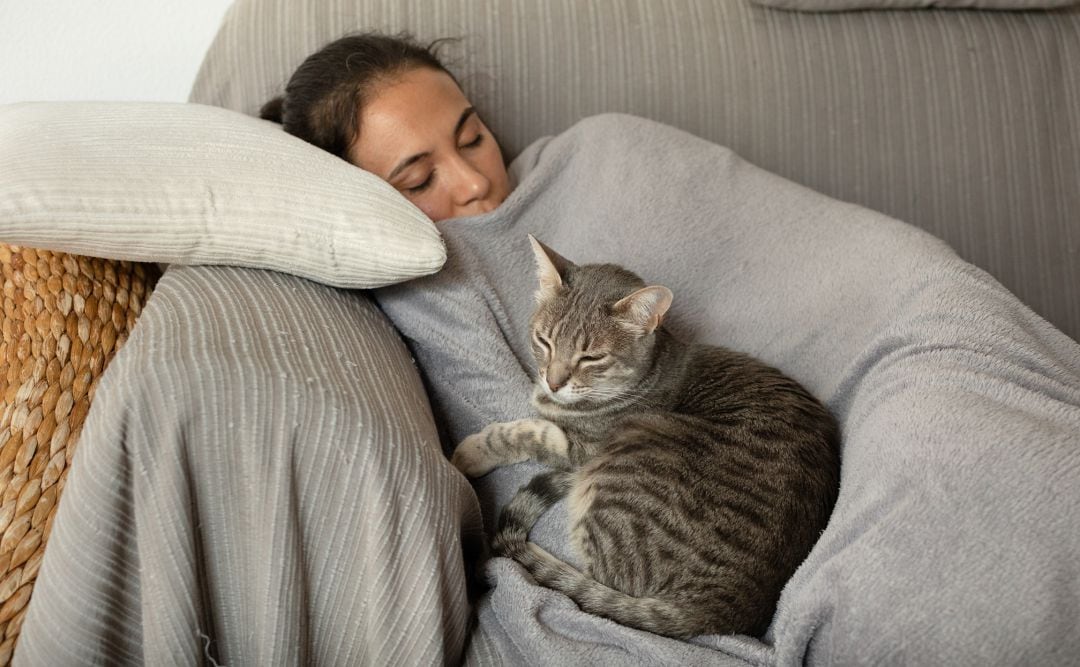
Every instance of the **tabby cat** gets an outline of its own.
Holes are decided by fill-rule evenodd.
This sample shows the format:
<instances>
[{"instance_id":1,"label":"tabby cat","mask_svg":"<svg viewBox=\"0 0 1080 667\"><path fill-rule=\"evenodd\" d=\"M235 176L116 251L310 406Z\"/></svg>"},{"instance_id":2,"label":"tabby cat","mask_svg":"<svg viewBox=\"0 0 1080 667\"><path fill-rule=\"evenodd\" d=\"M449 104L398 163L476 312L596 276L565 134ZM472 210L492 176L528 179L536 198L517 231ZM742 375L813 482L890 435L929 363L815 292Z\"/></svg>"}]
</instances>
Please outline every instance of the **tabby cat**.
<instances>
[{"instance_id":1,"label":"tabby cat","mask_svg":"<svg viewBox=\"0 0 1080 667\"><path fill-rule=\"evenodd\" d=\"M681 344L660 325L673 299L669 288L647 285L636 275L614 264L575 266L530 236L538 267L537 306L531 321L532 346L539 371L532 401L541 418L494 424L462 441L451 460L466 476L481 476L497 466L533 459L554 467L522 488L501 514L493 551L518 560L540 583L565 593L584 610L642 630L679 638L705 634L762 634L768 628L781 590L824 529L839 490L838 428L828 410L793 379L746 355L715 346ZM572 544L586 565L582 573L527 540L529 529L552 504L567 496Z\"/></svg>"}]
</instances>

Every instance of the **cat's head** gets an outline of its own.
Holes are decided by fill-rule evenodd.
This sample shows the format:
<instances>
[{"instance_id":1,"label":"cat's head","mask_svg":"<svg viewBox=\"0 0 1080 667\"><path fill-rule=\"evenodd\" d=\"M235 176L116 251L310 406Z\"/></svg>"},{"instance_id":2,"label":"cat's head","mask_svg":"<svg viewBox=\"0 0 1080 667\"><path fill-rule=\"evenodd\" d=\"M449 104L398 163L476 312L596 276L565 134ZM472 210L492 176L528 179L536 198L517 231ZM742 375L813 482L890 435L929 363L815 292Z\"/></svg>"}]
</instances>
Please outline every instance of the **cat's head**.
<instances>
[{"instance_id":1,"label":"cat's head","mask_svg":"<svg viewBox=\"0 0 1080 667\"><path fill-rule=\"evenodd\" d=\"M600 403L628 394L652 365L657 330L672 301L672 292L664 286L648 286L636 274L613 264L574 265L529 235L536 259L539 285L536 294L537 305L531 320L531 343L537 364L539 389L553 401L563 404L587 401Z\"/></svg>"}]
</instances>

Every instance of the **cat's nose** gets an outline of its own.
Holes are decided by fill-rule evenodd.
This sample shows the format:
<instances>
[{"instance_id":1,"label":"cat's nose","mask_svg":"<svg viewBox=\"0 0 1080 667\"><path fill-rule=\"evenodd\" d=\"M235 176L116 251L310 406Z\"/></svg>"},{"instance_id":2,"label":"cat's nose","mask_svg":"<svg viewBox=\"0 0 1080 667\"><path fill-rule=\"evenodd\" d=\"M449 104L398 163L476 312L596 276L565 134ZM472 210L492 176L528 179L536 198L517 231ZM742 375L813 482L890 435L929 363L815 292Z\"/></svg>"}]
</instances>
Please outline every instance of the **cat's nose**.
<instances>
[{"instance_id":1,"label":"cat's nose","mask_svg":"<svg viewBox=\"0 0 1080 667\"><path fill-rule=\"evenodd\" d=\"M546 382L552 393L556 392L569 381L570 373L562 364L557 363L548 367L546 374Z\"/></svg>"}]
</instances>

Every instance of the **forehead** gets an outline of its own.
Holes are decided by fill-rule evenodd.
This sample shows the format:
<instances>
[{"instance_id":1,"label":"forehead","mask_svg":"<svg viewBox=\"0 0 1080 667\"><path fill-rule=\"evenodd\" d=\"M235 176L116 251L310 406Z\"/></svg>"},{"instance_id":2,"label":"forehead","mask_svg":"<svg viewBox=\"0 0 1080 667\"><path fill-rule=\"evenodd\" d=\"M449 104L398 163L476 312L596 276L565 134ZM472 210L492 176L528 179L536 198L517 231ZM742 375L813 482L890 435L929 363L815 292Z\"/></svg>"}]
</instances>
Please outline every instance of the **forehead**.
<instances>
[{"instance_id":1,"label":"forehead","mask_svg":"<svg viewBox=\"0 0 1080 667\"><path fill-rule=\"evenodd\" d=\"M567 332L600 327L606 325L608 320L607 303L603 296L592 291L572 288L566 289L556 296L550 297L539 303L535 311L537 322L549 327L559 324L559 328Z\"/></svg>"},{"instance_id":2,"label":"forehead","mask_svg":"<svg viewBox=\"0 0 1080 667\"><path fill-rule=\"evenodd\" d=\"M415 154L434 150L441 141L452 140L455 126L462 112L471 105L456 83L447 73L427 68L415 68L375 85L361 111L359 121L360 132L352 148L353 160L362 167L384 176L400 160Z\"/></svg>"}]
</instances>

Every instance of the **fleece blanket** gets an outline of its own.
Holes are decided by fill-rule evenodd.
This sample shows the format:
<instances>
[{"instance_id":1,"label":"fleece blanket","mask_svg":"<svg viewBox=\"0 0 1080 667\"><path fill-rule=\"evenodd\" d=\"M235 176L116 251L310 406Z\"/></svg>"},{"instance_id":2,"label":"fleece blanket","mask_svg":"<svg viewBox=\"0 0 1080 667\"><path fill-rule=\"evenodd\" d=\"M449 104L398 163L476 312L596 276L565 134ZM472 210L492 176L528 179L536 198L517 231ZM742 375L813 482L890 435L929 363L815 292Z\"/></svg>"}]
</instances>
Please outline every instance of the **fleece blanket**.
<instances>
[{"instance_id":1,"label":"fleece blanket","mask_svg":"<svg viewBox=\"0 0 1080 667\"><path fill-rule=\"evenodd\" d=\"M515 562L492 558L483 567L490 589L482 598L466 662L473 664L957 664L1060 664L1077 660L1080 645L1080 347L1035 314L983 271L963 261L941 241L897 220L826 197L749 165L729 150L668 127L629 116L605 115L584 120L557 137L540 140L519 156L512 168L518 186L502 207L486 215L441 223L450 258L440 274L377 291L376 299L405 338L422 370L447 452L459 439L489 423L528 416L533 364L526 337L535 281L528 232L575 262L617 262L674 291L675 299L666 324L676 335L752 353L797 378L835 411L844 432L840 497L827 530L784 590L771 626L765 637L701 637L685 643L633 630L581 612L567 597L537 586ZM540 467L524 463L495 471L474 483L489 530L500 508ZM537 543L572 562L561 505L543 518L532 534Z\"/></svg>"}]
</instances>

